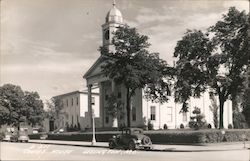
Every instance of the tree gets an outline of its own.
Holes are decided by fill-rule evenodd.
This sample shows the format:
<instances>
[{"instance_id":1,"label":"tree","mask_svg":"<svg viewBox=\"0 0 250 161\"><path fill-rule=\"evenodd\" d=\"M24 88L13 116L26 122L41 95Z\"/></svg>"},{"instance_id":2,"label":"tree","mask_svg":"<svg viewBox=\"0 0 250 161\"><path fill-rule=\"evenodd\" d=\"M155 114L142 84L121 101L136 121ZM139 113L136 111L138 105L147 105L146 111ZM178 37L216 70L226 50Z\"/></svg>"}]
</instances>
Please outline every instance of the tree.
<instances>
[{"instance_id":1,"label":"tree","mask_svg":"<svg viewBox=\"0 0 250 161\"><path fill-rule=\"evenodd\" d=\"M118 127L117 117L118 118L120 116L124 115L123 109L124 103L116 97L114 93L111 93L109 97L108 98L107 103L107 107L106 109L109 115L110 114L113 118L114 123L113 127Z\"/></svg>"},{"instance_id":2,"label":"tree","mask_svg":"<svg viewBox=\"0 0 250 161\"><path fill-rule=\"evenodd\" d=\"M24 92L21 88L20 86L10 84L6 84L0 87L0 106L1 104L0 114L1 124L13 125L19 129L20 127L20 123L26 121L28 123L33 125L42 121L43 117L43 104L39 97L38 93L36 92Z\"/></svg>"},{"instance_id":3,"label":"tree","mask_svg":"<svg viewBox=\"0 0 250 161\"><path fill-rule=\"evenodd\" d=\"M189 118L192 120L190 120L189 125L190 128L193 128L197 130L201 128L206 128L207 126L207 124L205 120L205 117L202 113L201 115L201 111L198 107L194 107L194 109L192 113L195 115Z\"/></svg>"},{"instance_id":4,"label":"tree","mask_svg":"<svg viewBox=\"0 0 250 161\"><path fill-rule=\"evenodd\" d=\"M248 88L244 93L243 97L243 101L242 106L243 106L243 110L242 112L245 117L245 119L248 125L249 128L250 126L250 98L249 100L250 96L250 88Z\"/></svg>"},{"instance_id":5,"label":"tree","mask_svg":"<svg viewBox=\"0 0 250 161\"><path fill-rule=\"evenodd\" d=\"M25 97L24 97L27 110L29 111L26 117L29 121L29 123L33 126L37 124L41 125L41 123L44 118L44 112L43 103L41 99L40 98L39 94L36 92L25 92Z\"/></svg>"},{"instance_id":6,"label":"tree","mask_svg":"<svg viewBox=\"0 0 250 161\"><path fill-rule=\"evenodd\" d=\"M249 16L246 15L244 11L240 12L233 7L231 7L226 15L223 15L222 20L217 22L214 26L210 27L207 33L195 30L193 31L189 30L182 39L178 42L174 52L174 56L179 58L176 68L177 72L177 81L175 84L175 95L176 101L183 103L183 111L187 110L188 107L186 102L191 96L198 97L208 89L212 90L218 97L219 101L219 127L224 128L223 120L224 110L224 103L229 99L233 99L240 93L241 93L244 87L244 73L248 64L250 63L249 38L248 34L249 24Z\"/></svg>"},{"instance_id":7,"label":"tree","mask_svg":"<svg viewBox=\"0 0 250 161\"><path fill-rule=\"evenodd\" d=\"M104 75L113 80L116 84L120 85L121 84L125 86L126 90L126 102L127 126L130 127L130 114L131 108L130 106L131 98L135 93L136 89L145 89L145 94L147 98L153 100L161 102L167 101L167 96L170 92L169 81L166 76L169 73L167 64L164 60L160 59L158 53L150 53L147 49L150 45L148 42L148 37L144 35L139 34L135 28L131 28L126 25L125 26L119 27L115 33L113 38L112 43L114 47L114 51L110 51L104 47L100 47L101 54L105 62L102 68Z\"/></svg>"},{"instance_id":8,"label":"tree","mask_svg":"<svg viewBox=\"0 0 250 161\"><path fill-rule=\"evenodd\" d=\"M66 114L62 111L63 107L63 103L58 97L55 97L51 98L52 99L46 101L47 110L46 111L46 117L50 119L51 120L58 120L61 113Z\"/></svg>"}]
</instances>

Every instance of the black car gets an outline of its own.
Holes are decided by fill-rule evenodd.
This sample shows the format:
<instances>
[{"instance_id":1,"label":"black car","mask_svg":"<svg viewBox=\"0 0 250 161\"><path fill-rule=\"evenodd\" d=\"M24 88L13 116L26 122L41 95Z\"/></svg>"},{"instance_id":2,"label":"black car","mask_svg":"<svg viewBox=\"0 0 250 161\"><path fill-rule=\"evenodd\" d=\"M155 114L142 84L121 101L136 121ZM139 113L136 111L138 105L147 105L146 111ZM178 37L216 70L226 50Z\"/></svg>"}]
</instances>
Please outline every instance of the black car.
<instances>
[{"instance_id":1,"label":"black car","mask_svg":"<svg viewBox=\"0 0 250 161\"><path fill-rule=\"evenodd\" d=\"M152 149L152 144L151 139L147 136L143 134L143 130L139 128L126 128L122 130L122 134L117 135L115 136L114 134L113 138L109 139L109 147L110 149L119 148L128 149L132 150L144 148L142 149Z\"/></svg>"}]
</instances>

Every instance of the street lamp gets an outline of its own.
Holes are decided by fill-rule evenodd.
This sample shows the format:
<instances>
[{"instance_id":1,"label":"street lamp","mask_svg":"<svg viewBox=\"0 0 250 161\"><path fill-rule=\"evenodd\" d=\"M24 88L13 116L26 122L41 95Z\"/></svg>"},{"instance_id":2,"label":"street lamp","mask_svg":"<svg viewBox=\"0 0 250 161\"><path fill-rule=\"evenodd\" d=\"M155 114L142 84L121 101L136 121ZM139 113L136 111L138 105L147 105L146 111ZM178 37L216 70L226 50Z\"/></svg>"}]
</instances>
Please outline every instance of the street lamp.
<instances>
[{"instance_id":1,"label":"street lamp","mask_svg":"<svg viewBox=\"0 0 250 161\"><path fill-rule=\"evenodd\" d=\"M92 122L93 132L92 143L91 144L92 146L95 145L96 141L95 136L95 120L94 116L95 118L94 110L92 107Z\"/></svg>"}]
</instances>

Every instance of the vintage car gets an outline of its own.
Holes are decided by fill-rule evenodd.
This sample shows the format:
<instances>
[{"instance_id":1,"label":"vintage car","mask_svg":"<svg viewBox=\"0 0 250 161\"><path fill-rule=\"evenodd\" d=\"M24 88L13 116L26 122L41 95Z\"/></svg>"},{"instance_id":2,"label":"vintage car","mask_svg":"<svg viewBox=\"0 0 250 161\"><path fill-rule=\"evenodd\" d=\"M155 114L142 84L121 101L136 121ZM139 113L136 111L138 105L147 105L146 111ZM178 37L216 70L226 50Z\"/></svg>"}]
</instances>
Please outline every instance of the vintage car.
<instances>
[{"instance_id":1,"label":"vintage car","mask_svg":"<svg viewBox=\"0 0 250 161\"><path fill-rule=\"evenodd\" d=\"M137 149L152 149L152 144L151 139L147 136L143 134L143 130L139 128L124 128L122 131L122 133L117 135L114 135L113 138L109 139L109 147L110 149L119 148L134 150Z\"/></svg>"},{"instance_id":2,"label":"vintage car","mask_svg":"<svg viewBox=\"0 0 250 161\"><path fill-rule=\"evenodd\" d=\"M26 131L19 131L18 134L18 141L21 142L28 142L29 141L29 137Z\"/></svg>"},{"instance_id":3,"label":"vintage car","mask_svg":"<svg viewBox=\"0 0 250 161\"><path fill-rule=\"evenodd\" d=\"M10 143L12 134L11 132L5 132L4 135L3 141L9 141Z\"/></svg>"}]
</instances>

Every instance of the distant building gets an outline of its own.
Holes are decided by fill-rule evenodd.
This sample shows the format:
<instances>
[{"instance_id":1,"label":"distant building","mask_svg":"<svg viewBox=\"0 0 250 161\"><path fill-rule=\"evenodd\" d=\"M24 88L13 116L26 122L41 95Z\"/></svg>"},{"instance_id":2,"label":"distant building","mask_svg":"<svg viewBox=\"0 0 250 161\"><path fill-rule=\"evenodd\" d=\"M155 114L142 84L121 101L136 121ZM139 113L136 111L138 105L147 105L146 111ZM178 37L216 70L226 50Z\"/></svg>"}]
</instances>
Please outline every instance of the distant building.
<instances>
[{"instance_id":1,"label":"distant building","mask_svg":"<svg viewBox=\"0 0 250 161\"><path fill-rule=\"evenodd\" d=\"M86 91L76 91L72 92L52 97L59 100L60 100L62 108L59 115L59 119L55 120L55 129L62 129L60 128L66 129L67 125L69 127L75 127L79 124L81 129L83 130L86 128L90 127L90 122L89 124L90 117L88 114L88 98L87 100L88 94ZM92 104L92 108L95 109L95 116L98 118L99 116L99 96L98 89L97 91L92 93L92 99L91 97ZM98 125L98 119L96 121Z\"/></svg>"}]
</instances>

